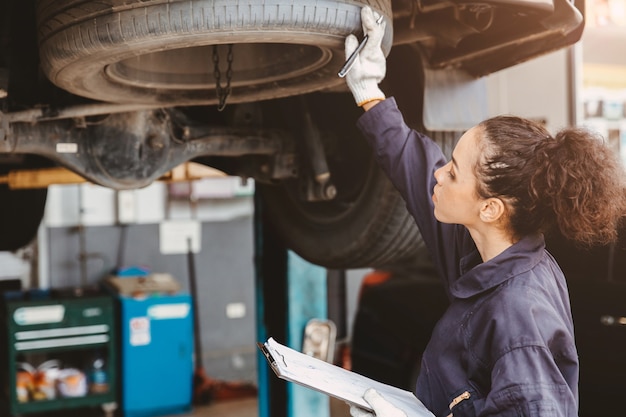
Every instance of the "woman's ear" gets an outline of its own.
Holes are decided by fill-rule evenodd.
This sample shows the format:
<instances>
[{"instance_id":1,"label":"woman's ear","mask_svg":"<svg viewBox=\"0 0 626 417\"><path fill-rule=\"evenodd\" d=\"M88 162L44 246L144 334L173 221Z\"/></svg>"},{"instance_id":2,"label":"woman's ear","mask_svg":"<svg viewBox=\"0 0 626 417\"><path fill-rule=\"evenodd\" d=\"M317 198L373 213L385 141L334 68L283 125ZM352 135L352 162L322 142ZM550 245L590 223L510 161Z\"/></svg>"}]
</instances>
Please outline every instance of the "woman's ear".
<instances>
[{"instance_id":1,"label":"woman's ear","mask_svg":"<svg viewBox=\"0 0 626 417\"><path fill-rule=\"evenodd\" d=\"M483 201L480 210L480 217L483 222L490 223L498 222L504 218L506 211L506 206L504 202L499 198L492 197Z\"/></svg>"}]
</instances>

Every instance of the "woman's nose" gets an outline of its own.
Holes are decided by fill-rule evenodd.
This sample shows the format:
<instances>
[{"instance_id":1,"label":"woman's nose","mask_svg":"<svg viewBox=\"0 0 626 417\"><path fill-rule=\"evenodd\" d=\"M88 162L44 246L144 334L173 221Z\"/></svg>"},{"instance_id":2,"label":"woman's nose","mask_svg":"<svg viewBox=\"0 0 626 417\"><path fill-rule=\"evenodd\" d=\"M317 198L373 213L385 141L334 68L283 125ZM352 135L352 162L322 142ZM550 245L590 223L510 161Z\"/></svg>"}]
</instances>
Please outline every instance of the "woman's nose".
<instances>
[{"instance_id":1,"label":"woman's nose","mask_svg":"<svg viewBox=\"0 0 626 417\"><path fill-rule=\"evenodd\" d=\"M440 176L442 172L443 168L444 167L441 167L436 170L435 169L434 176L437 183L440 183Z\"/></svg>"}]
</instances>

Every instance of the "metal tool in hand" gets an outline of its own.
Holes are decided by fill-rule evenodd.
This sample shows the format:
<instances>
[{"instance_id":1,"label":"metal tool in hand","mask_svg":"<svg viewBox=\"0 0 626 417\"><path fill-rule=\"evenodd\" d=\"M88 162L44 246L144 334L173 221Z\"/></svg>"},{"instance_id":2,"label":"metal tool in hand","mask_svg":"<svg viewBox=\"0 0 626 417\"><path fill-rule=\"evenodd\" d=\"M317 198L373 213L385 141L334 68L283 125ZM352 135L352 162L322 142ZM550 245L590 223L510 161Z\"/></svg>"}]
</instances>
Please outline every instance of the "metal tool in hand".
<instances>
[{"instance_id":1,"label":"metal tool in hand","mask_svg":"<svg viewBox=\"0 0 626 417\"><path fill-rule=\"evenodd\" d=\"M366 34L357 47L353 52L348 58L338 73L338 75L341 79L345 77L352 67L359 53L367 43L369 36ZM381 15L375 22L380 25L383 21L383 16Z\"/></svg>"}]
</instances>

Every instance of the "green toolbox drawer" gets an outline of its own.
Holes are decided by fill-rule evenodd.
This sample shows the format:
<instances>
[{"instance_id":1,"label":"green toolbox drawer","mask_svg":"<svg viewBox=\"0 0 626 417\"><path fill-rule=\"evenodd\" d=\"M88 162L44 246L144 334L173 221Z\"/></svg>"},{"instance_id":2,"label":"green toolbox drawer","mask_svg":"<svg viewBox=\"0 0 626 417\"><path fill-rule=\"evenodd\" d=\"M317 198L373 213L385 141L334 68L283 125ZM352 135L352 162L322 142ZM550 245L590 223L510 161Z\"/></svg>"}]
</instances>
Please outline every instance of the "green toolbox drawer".
<instances>
[{"instance_id":1,"label":"green toolbox drawer","mask_svg":"<svg viewBox=\"0 0 626 417\"><path fill-rule=\"evenodd\" d=\"M117 365L114 299L107 295L88 295L76 297L25 297L5 296L2 301L3 344L2 351L6 365L1 374L9 389L3 392L2 415L14 415L84 407L116 408L116 369Z\"/></svg>"}]
</instances>

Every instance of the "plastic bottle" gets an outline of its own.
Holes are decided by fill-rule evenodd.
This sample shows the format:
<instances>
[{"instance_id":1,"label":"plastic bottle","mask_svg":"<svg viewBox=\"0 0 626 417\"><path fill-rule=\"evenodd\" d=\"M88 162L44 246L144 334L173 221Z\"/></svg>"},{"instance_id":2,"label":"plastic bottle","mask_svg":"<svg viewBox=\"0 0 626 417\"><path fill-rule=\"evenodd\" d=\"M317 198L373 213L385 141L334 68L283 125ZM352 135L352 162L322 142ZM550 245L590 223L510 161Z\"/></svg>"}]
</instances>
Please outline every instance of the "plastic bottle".
<instances>
[{"instance_id":1,"label":"plastic bottle","mask_svg":"<svg viewBox=\"0 0 626 417\"><path fill-rule=\"evenodd\" d=\"M89 392L95 394L108 392L109 388L109 382L105 359L103 355L98 354L94 358L91 363L90 368L88 371L89 385Z\"/></svg>"}]
</instances>

